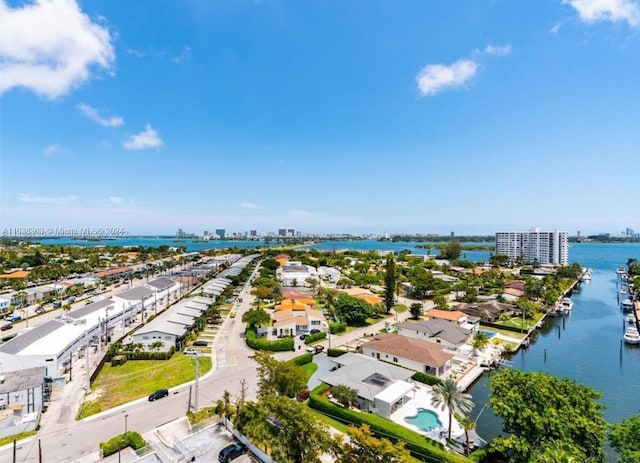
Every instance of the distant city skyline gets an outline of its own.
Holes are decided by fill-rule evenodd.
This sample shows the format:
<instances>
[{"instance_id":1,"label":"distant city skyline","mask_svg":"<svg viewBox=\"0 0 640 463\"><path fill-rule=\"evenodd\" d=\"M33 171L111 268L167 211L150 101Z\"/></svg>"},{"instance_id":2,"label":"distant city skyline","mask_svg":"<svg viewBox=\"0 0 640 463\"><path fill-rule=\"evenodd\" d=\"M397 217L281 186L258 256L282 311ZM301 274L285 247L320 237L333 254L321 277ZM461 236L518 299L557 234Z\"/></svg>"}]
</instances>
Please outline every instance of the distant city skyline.
<instances>
[{"instance_id":1,"label":"distant city skyline","mask_svg":"<svg viewBox=\"0 0 640 463\"><path fill-rule=\"evenodd\" d=\"M147 0L132 2L82 2L63 0L0 3L0 229L27 227L120 228L132 235L189 233L292 230L308 233L491 235L499 230L558 229L583 236L640 230L638 167L640 163L640 0L553 0L546 2L471 1L342 2L244 1L153 3Z\"/></svg>"}]
</instances>

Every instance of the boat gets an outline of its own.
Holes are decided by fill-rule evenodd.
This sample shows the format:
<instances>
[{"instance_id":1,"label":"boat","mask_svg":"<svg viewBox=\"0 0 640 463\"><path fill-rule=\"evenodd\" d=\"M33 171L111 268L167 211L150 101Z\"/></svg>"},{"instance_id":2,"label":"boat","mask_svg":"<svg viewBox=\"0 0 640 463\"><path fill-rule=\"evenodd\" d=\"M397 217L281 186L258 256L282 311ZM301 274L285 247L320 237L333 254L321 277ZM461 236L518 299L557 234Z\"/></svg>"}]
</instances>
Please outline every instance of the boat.
<instances>
[{"instance_id":1,"label":"boat","mask_svg":"<svg viewBox=\"0 0 640 463\"><path fill-rule=\"evenodd\" d=\"M620 290L620 294L627 294L627 289L625 288L621 288Z\"/></svg>"},{"instance_id":2,"label":"boat","mask_svg":"<svg viewBox=\"0 0 640 463\"><path fill-rule=\"evenodd\" d=\"M630 323L636 323L636 318L634 314L633 313L629 313L627 316L627 322Z\"/></svg>"},{"instance_id":3,"label":"boat","mask_svg":"<svg viewBox=\"0 0 640 463\"><path fill-rule=\"evenodd\" d=\"M633 326L628 326L623 336L624 341L628 344L640 344L640 333L639 333L637 328Z\"/></svg>"},{"instance_id":4,"label":"boat","mask_svg":"<svg viewBox=\"0 0 640 463\"><path fill-rule=\"evenodd\" d=\"M560 314L567 314L572 311L573 303L570 298L566 297L563 297L560 301L556 309L556 312Z\"/></svg>"},{"instance_id":5,"label":"boat","mask_svg":"<svg viewBox=\"0 0 640 463\"><path fill-rule=\"evenodd\" d=\"M583 268L583 272L580 278L581 281L590 281L591 279L592 273L592 269L588 268Z\"/></svg>"},{"instance_id":6,"label":"boat","mask_svg":"<svg viewBox=\"0 0 640 463\"><path fill-rule=\"evenodd\" d=\"M624 299L621 303L622 308L625 312L632 311L633 309L633 303L631 299Z\"/></svg>"}]
</instances>

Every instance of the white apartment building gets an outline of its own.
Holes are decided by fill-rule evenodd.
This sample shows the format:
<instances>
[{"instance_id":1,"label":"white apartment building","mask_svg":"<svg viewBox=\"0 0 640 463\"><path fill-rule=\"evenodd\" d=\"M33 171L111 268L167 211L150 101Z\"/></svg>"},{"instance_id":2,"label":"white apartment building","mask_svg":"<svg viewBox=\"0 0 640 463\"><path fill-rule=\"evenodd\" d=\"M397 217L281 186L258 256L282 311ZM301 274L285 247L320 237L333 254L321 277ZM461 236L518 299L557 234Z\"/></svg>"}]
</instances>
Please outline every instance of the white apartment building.
<instances>
[{"instance_id":1,"label":"white apartment building","mask_svg":"<svg viewBox=\"0 0 640 463\"><path fill-rule=\"evenodd\" d=\"M568 261L568 232L556 230L552 231L543 231L539 228L533 228L525 232L496 232L496 255L507 255L510 260L514 261L520 257L526 261L531 263L536 262L542 265L567 265Z\"/></svg>"}]
</instances>

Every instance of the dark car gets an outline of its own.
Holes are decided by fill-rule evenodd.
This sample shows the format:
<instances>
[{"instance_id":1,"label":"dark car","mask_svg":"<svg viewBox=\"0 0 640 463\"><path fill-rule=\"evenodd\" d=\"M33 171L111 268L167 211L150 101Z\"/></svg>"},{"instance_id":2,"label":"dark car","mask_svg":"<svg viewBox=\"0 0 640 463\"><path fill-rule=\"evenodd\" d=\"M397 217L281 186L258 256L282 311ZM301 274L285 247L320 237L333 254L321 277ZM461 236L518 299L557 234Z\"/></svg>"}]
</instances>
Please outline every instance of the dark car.
<instances>
[{"instance_id":1,"label":"dark car","mask_svg":"<svg viewBox=\"0 0 640 463\"><path fill-rule=\"evenodd\" d=\"M42 306L38 306L35 310L35 312L40 314L41 313L47 312L46 311L46 309Z\"/></svg>"},{"instance_id":2,"label":"dark car","mask_svg":"<svg viewBox=\"0 0 640 463\"><path fill-rule=\"evenodd\" d=\"M318 329L311 329L310 332L310 334L315 334L320 333L320 330Z\"/></svg>"},{"instance_id":3,"label":"dark car","mask_svg":"<svg viewBox=\"0 0 640 463\"><path fill-rule=\"evenodd\" d=\"M160 399L169 395L169 391L166 389L160 389L156 391L149 395L148 400L150 401L154 401Z\"/></svg>"},{"instance_id":4,"label":"dark car","mask_svg":"<svg viewBox=\"0 0 640 463\"><path fill-rule=\"evenodd\" d=\"M246 452L246 446L240 443L236 442L225 447L219 452L218 459L220 463L227 463L233 460Z\"/></svg>"},{"instance_id":5,"label":"dark car","mask_svg":"<svg viewBox=\"0 0 640 463\"><path fill-rule=\"evenodd\" d=\"M193 343L194 346L203 347L204 347L208 346L208 342L204 340L198 340Z\"/></svg>"},{"instance_id":6,"label":"dark car","mask_svg":"<svg viewBox=\"0 0 640 463\"><path fill-rule=\"evenodd\" d=\"M301 334L299 337L300 340L304 340L307 336L306 334Z\"/></svg>"},{"instance_id":7,"label":"dark car","mask_svg":"<svg viewBox=\"0 0 640 463\"><path fill-rule=\"evenodd\" d=\"M13 325L11 324L4 324L0 329L0 330L5 331L9 330L13 328Z\"/></svg>"}]
</instances>

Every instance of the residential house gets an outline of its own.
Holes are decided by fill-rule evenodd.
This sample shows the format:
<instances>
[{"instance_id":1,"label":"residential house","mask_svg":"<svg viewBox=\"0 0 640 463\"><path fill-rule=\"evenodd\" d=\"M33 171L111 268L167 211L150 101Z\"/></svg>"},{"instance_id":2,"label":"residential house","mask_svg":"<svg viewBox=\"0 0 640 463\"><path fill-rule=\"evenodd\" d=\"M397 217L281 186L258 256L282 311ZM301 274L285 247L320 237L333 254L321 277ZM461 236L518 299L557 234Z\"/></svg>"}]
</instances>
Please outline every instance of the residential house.
<instances>
[{"instance_id":1,"label":"residential house","mask_svg":"<svg viewBox=\"0 0 640 463\"><path fill-rule=\"evenodd\" d=\"M424 315L429 319L433 319L444 320L455 324L465 330L474 332L477 328L479 324L480 318L466 314L457 310L451 310L429 309Z\"/></svg>"},{"instance_id":2,"label":"residential house","mask_svg":"<svg viewBox=\"0 0 640 463\"><path fill-rule=\"evenodd\" d=\"M492 300L493 301L474 303L467 303L459 304L456 308L457 310L473 316L480 317L481 320L491 322L499 321L503 314L509 317L520 316L521 312L518 308L512 305L502 303Z\"/></svg>"},{"instance_id":3,"label":"residential house","mask_svg":"<svg viewBox=\"0 0 640 463\"><path fill-rule=\"evenodd\" d=\"M361 346L363 354L386 362L390 362L410 369L440 377L451 368L454 354L445 351L443 345L397 334L379 333L372 338L372 340Z\"/></svg>"},{"instance_id":4,"label":"residential house","mask_svg":"<svg viewBox=\"0 0 640 463\"><path fill-rule=\"evenodd\" d=\"M290 261L276 269L276 278L286 287L293 287L298 286L302 287L309 286L306 280L310 278L317 279L317 272L315 268L311 266L302 264L301 262Z\"/></svg>"},{"instance_id":5,"label":"residential house","mask_svg":"<svg viewBox=\"0 0 640 463\"><path fill-rule=\"evenodd\" d=\"M317 329L322 331L326 331L327 323L323 314L316 310L305 307L301 309L292 309L278 310L272 315L273 323L273 334L277 336L283 336L305 334L309 333L313 329Z\"/></svg>"},{"instance_id":6,"label":"residential house","mask_svg":"<svg viewBox=\"0 0 640 463\"><path fill-rule=\"evenodd\" d=\"M330 360L336 364L337 369L322 377L321 381L331 386L342 385L355 389L358 397L356 405L361 409L368 412L374 413L387 419L400 407L413 398L414 385L411 379L415 371L382 362L362 354L348 353Z\"/></svg>"},{"instance_id":7,"label":"residential house","mask_svg":"<svg viewBox=\"0 0 640 463\"><path fill-rule=\"evenodd\" d=\"M455 324L445 320L432 319L416 322L404 322L399 324L399 329L398 334L438 344L451 349L456 350L463 346L468 341L471 332L460 327Z\"/></svg>"}]
</instances>

